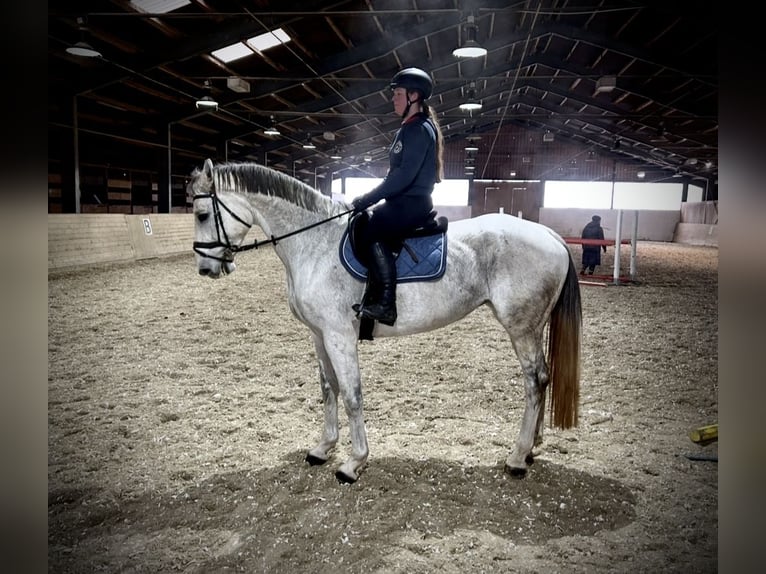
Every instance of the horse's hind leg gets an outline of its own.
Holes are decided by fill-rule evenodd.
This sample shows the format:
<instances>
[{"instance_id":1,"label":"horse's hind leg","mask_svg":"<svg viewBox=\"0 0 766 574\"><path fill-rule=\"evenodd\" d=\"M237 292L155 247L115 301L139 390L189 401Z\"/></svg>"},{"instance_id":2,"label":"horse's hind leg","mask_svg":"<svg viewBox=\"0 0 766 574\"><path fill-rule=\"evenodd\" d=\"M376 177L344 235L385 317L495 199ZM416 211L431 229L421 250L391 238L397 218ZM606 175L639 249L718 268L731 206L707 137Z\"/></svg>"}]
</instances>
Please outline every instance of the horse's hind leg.
<instances>
[{"instance_id":1,"label":"horse's hind leg","mask_svg":"<svg viewBox=\"0 0 766 574\"><path fill-rule=\"evenodd\" d=\"M320 382L324 411L324 423L322 435L319 443L307 453L306 460L311 465L322 465L328 460L330 452L337 442L339 437L338 416L338 387L337 378L323 344L320 336L314 335L315 350L319 362Z\"/></svg>"},{"instance_id":2,"label":"horse's hind leg","mask_svg":"<svg viewBox=\"0 0 766 574\"><path fill-rule=\"evenodd\" d=\"M535 433L534 446L538 446L542 444L543 440L544 428L545 408L547 392L546 394L547 381L542 390L541 404L539 410L537 423ZM544 380L548 381L548 375L543 374Z\"/></svg>"},{"instance_id":3,"label":"horse's hind leg","mask_svg":"<svg viewBox=\"0 0 766 574\"><path fill-rule=\"evenodd\" d=\"M524 376L525 398L525 405L520 428L515 447L508 457L505 464L505 470L512 476L521 478L525 476L529 466L533 461L532 448L542 442L543 423L545 406L545 394L548 381L548 374L540 336L528 335L514 341L514 347L522 367Z\"/></svg>"}]
</instances>

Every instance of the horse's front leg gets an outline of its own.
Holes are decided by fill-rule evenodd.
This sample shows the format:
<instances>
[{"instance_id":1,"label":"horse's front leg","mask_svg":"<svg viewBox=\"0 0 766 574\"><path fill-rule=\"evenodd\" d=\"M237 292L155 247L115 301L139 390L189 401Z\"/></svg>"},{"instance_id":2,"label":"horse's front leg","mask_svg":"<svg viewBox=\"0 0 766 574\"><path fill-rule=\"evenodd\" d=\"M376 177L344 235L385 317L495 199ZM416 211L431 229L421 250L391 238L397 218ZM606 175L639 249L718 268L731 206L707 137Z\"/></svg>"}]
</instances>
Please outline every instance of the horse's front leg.
<instances>
[{"instance_id":1,"label":"horse's front leg","mask_svg":"<svg viewBox=\"0 0 766 574\"><path fill-rule=\"evenodd\" d=\"M324 338L324 346L335 374L339 393L343 400L348 420L351 445L351 456L336 470L336 478L343 483L354 483L358 478L358 473L366 463L369 453L364 419L361 380L358 361L357 339L356 334L352 329L346 333L332 332Z\"/></svg>"},{"instance_id":2,"label":"horse's front leg","mask_svg":"<svg viewBox=\"0 0 766 574\"><path fill-rule=\"evenodd\" d=\"M328 461L330 452L336 444L339 437L338 404L338 384L336 374L324 346L321 336L317 334L312 334L316 353L319 364L320 385L324 410L324 424L321 438L319 443L307 452L306 461L312 465L321 465Z\"/></svg>"},{"instance_id":3,"label":"horse's front leg","mask_svg":"<svg viewBox=\"0 0 766 574\"><path fill-rule=\"evenodd\" d=\"M342 397L349 424L352 452L350 458L340 466L336 473L338 480L344 483L354 483L358 478L358 473L368 459L368 446L363 411L360 373L358 363L358 353L355 333L352 331L346 336L336 333L325 339L320 334L314 334L314 344L320 367L320 380L324 405L324 424L322 436L319 444L308 452L306 459L312 465L323 464L328 460L330 451L337 444L339 428L338 413L338 394Z\"/></svg>"}]
</instances>

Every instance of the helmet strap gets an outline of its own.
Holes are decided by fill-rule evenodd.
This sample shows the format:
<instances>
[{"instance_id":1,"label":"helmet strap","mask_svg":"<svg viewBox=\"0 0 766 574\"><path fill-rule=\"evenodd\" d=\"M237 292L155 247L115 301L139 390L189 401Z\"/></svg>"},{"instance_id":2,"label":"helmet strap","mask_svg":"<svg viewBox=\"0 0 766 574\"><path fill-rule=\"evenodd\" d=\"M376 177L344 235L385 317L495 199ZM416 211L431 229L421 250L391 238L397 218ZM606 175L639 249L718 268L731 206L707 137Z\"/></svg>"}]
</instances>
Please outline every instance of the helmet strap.
<instances>
[{"instance_id":1,"label":"helmet strap","mask_svg":"<svg viewBox=\"0 0 766 574\"><path fill-rule=\"evenodd\" d=\"M401 116L403 118L401 119L406 119L410 111L412 104L413 104L421 100L411 100L409 96L409 90L407 93L407 104Z\"/></svg>"},{"instance_id":2,"label":"helmet strap","mask_svg":"<svg viewBox=\"0 0 766 574\"><path fill-rule=\"evenodd\" d=\"M402 114L401 115L402 119L406 119L410 110L411 106L413 102L408 98L407 99L407 104Z\"/></svg>"}]
</instances>

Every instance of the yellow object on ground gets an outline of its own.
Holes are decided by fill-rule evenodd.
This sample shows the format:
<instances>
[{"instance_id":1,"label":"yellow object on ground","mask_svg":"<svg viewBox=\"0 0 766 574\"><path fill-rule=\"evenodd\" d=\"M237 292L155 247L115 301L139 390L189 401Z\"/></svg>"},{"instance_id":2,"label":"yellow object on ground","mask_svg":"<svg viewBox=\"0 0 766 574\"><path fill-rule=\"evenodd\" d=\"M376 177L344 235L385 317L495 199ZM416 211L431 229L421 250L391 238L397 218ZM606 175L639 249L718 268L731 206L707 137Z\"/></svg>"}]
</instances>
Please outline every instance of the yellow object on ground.
<instances>
[{"instance_id":1,"label":"yellow object on ground","mask_svg":"<svg viewBox=\"0 0 766 574\"><path fill-rule=\"evenodd\" d=\"M717 423L693 429L689 434L691 440L696 443L703 445L711 443L718 440L718 423Z\"/></svg>"}]
</instances>

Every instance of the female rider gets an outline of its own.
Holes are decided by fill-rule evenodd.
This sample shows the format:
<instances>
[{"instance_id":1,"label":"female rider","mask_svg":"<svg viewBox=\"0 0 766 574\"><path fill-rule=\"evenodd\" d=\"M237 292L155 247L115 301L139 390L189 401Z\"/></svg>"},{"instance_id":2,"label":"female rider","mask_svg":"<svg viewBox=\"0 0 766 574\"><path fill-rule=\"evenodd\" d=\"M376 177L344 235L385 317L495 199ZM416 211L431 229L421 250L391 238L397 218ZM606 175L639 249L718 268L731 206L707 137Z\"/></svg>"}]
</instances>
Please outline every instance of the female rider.
<instances>
[{"instance_id":1,"label":"female rider","mask_svg":"<svg viewBox=\"0 0 766 574\"><path fill-rule=\"evenodd\" d=\"M433 206L431 195L435 184L441 181L443 173L443 139L435 113L426 101L432 95L433 85L430 75L421 69L409 67L395 74L390 84L393 91L392 100L395 112L403 119L389 151L389 169L385 178L376 188L352 201L355 214L373 206L365 233L365 244L370 245L368 271L379 287L370 291L380 293L379 297L364 296L362 304L358 306L358 314L391 326L396 322L396 274L395 259L388 245L388 240L400 240L410 231L422 225L429 219Z\"/></svg>"}]
</instances>

